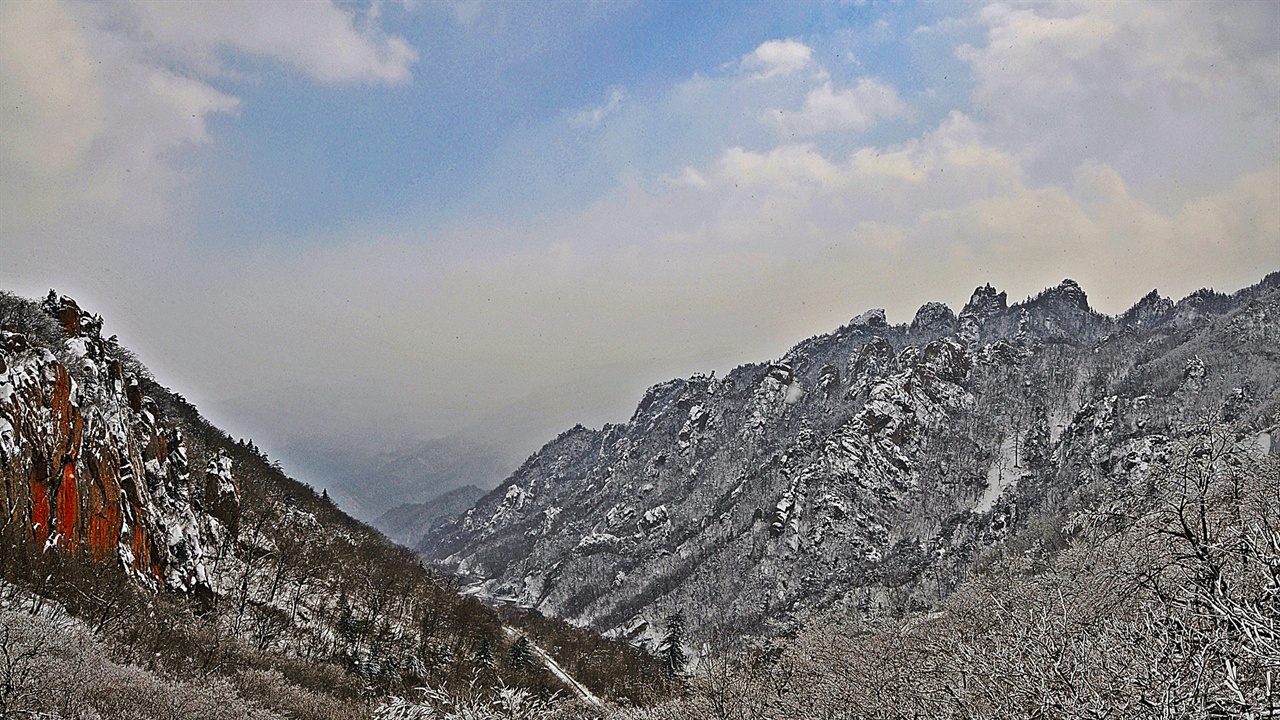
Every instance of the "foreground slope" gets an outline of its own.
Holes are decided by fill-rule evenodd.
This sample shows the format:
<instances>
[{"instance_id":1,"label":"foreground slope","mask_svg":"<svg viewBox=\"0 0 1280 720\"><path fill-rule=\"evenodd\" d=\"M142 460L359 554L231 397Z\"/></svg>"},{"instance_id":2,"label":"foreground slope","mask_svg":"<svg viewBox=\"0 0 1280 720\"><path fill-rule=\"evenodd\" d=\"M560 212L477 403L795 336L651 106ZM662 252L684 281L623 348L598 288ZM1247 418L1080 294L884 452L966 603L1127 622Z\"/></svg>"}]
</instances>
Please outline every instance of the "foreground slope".
<instances>
[{"instance_id":1,"label":"foreground slope","mask_svg":"<svg viewBox=\"0 0 1280 720\"><path fill-rule=\"evenodd\" d=\"M1084 290L1069 280L1015 306L991 286L979 287L959 315L939 303L922 307L910 325L889 325L882 311L867 312L835 332L802 342L776 362L739 367L723 378L700 376L659 384L648 391L629 422L596 430L575 427L549 443L473 509L429 534L419 548L425 556L474 579L482 592L637 640L657 638L662 618L682 612L698 639L764 632L823 608L842 607L853 613L928 607L968 575L983 552L1028 525L1078 502L1081 489L1107 481L1114 471L1149 464L1154 443L1188 423L1210 418L1249 422L1272 412L1280 398L1280 272L1232 296L1202 290L1176 303L1153 292L1117 318L1091 310Z\"/></svg>"}]
</instances>

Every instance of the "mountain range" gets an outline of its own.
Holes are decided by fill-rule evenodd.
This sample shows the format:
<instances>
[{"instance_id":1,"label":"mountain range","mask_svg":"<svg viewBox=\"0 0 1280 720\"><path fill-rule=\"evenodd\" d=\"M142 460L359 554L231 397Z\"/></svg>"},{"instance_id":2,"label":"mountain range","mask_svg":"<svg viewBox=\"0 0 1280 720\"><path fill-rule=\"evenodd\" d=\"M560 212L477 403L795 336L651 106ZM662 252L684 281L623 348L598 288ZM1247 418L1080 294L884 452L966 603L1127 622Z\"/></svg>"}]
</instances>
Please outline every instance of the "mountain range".
<instances>
[{"instance_id":1,"label":"mountain range","mask_svg":"<svg viewBox=\"0 0 1280 720\"><path fill-rule=\"evenodd\" d=\"M940 302L923 305L909 324L890 324L882 309L864 312L833 332L804 340L778 359L650 387L626 423L569 429L542 447L490 492L465 482L473 468L492 468L484 453L427 453L458 460L444 465L382 458L389 473L403 480L430 464L442 496L397 480L408 502L381 514L377 530L346 515L326 493L289 477L253 443L219 431L102 329L103 319L53 291L40 303L0 292L0 658L0 716L139 718L530 718L917 717L1145 717L1162 708L1176 716L1264 717L1280 655L1274 597L1280 549L1280 271L1231 295L1203 289L1177 301L1153 291L1117 317L1098 313L1071 279L1015 304L991 285L979 286L958 313Z\"/></svg>"},{"instance_id":2,"label":"mountain range","mask_svg":"<svg viewBox=\"0 0 1280 720\"><path fill-rule=\"evenodd\" d=\"M518 604L655 649L666 617L680 614L696 643L790 632L812 614L834 610L850 615L927 610L982 565L984 556L1018 533L1077 508L1097 488L1148 467L1164 442L1188 425L1205 420L1248 423L1270 448L1280 389L1280 272L1231 295L1204 289L1175 302L1153 291L1117 317L1093 311L1084 290L1071 279L1011 306L1005 293L980 285L958 313L940 303L925 304L908 324L890 324L882 310L869 310L832 332L802 341L777 360L656 384L642 397L630 421L597 429L574 427L552 440L470 510L430 530L417 548L426 558L459 575L480 594Z\"/></svg>"}]
</instances>

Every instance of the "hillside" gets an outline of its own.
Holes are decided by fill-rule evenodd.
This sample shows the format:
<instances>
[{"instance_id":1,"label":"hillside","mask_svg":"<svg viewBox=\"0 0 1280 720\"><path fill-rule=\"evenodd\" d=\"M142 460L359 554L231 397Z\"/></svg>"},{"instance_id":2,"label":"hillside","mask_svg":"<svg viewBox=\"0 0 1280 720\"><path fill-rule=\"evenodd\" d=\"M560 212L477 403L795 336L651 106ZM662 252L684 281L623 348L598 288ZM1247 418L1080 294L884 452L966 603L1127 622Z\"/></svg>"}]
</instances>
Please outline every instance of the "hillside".
<instances>
[{"instance_id":1,"label":"hillside","mask_svg":"<svg viewBox=\"0 0 1280 720\"><path fill-rule=\"evenodd\" d=\"M288 477L248 441L234 440L204 420L181 396L161 386L132 354L101 332L102 320L52 292L41 304L0 293L0 573L4 582L0 717L48 713L71 717L169 717L189 711L196 717L371 718L396 697L422 695L424 688L442 696L570 698L573 690L540 663L527 663L512 648L533 631L458 592L454 579L426 570L414 555L341 512L327 497ZM601 697L644 699L665 683L656 660L554 621L538 620L536 640L559 648L558 662ZM77 677L76 666L101 669L92 680Z\"/></svg>"},{"instance_id":2,"label":"hillside","mask_svg":"<svg viewBox=\"0 0 1280 720\"><path fill-rule=\"evenodd\" d=\"M813 616L795 636L754 643L746 650L712 657L691 674L686 696L654 708L617 714L622 720L706 720L729 717L768 720L857 717L871 720L913 718L1097 719L1202 718L1253 720L1274 717L1280 701L1273 683L1280 666L1276 572L1280 565L1280 458L1256 431L1211 422L1155 443L1153 462L1118 474L1108 486L1088 493L1077 510L1030 525L984 555L973 577L931 610L890 616L857 616L834 611Z\"/></svg>"},{"instance_id":3,"label":"hillside","mask_svg":"<svg viewBox=\"0 0 1280 720\"><path fill-rule=\"evenodd\" d=\"M987 553L1028 528L1065 513L1133 468L1146 468L1162 441L1205 419L1238 423L1269 433L1280 399L1280 272L1230 296L1204 289L1176 302L1153 292L1116 318L1093 311L1084 290L1070 279L1014 306L992 286L979 287L958 314L937 302L923 306L910 324L890 325L882 311L870 310L834 332L801 342L776 361L739 367L724 377L696 376L656 385L646 393L629 422L594 430L576 426L549 443L471 510L431 532L420 547L426 557L469 579L479 592L654 647L674 614L687 618L691 646L744 636L793 632L805 618L835 609L855 616L925 610L955 590Z\"/></svg>"}]
</instances>

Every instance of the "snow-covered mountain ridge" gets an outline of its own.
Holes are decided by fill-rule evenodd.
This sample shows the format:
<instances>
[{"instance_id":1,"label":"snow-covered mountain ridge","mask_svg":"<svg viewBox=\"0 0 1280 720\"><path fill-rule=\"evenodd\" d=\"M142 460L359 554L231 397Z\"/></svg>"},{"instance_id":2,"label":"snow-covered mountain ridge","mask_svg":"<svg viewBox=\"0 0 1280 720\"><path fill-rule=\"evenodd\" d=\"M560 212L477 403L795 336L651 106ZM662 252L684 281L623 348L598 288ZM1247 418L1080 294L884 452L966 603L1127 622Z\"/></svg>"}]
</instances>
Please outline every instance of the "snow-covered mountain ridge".
<instances>
[{"instance_id":1,"label":"snow-covered mountain ridge","mask_svg":"<svg viewBox=\"0 0 1280 720\"><path fill-rule=\"evenodd\" d=\"M991 547L1013 531L1064 510L1093 484L1139 471L1184 424L1210 418L1255 424L1268 441L1280 400L1280 272L1230 296L1203 289L1176 303L1153 292L1116 318L1095 312L1079 284L1069 280L1011 307L1004 292L979 286L958 315L938 302L924 305L909 325L889 325L882 310L870 310L832 333L802 341L777 361L739 367L724 377L698 376L661 383L647 391L629 422L593 430L578 426L555 438L469 511L429 534L419 548L424 556L475 580L480 592L519 602L573 622L634 637L650 636L660 618L682 611L697 634L764 632L819 607L845 606L855 611L924 607L953 588Z\"/></svg>"}]
</instances>

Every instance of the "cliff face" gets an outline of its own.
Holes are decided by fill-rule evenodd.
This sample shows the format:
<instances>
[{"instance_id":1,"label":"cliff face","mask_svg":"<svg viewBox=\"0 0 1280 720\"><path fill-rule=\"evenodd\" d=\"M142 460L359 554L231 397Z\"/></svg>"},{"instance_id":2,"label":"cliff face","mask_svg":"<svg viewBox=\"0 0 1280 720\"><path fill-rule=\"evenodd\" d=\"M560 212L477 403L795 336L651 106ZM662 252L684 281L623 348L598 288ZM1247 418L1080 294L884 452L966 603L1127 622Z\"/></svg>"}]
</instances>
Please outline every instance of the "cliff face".
<instances>
[{"instance_id":1,"label":"cliff face","mask_svg":"<svg viewBox=\"0 0 1280 720\"><path fill-rule=\"evenodd\" d=\"M778 361L740 367L722 378L700 376L656 385L646 394L629 422L596 430L575 427L547 445L471 510L428 534L421 547L426 556L473 578L479 592L514 600L577 623L641 638L670 613L682 611L702 638L766 631L771 622L800 619L816 609L922 608L951 590L989 548L1030 523L1059 512L1089 484L1110 482L1146 465L1184 424L1208 419L1254 422L1269 440L1280 401L1280 274L1232 296L1200 292L1176 306L1153 295L1117 319L1092 311L1083 290L1071 280L1013 306L994 287L979 287L958 316L937 303L924 306L910 326L888 324L880 312L865 313L835 332L802 341Z\"/></svg>"},{"instance_id":2,"label":"cliff face","mask_svg":"<svg viewBox=\"0 0 1280 720\"><path fill-rule=\"evenodd\" d=\"M154 401L143 394L138 381L113 353L114 342L101 337L101 319L83 312L70 298L49 296L43 309L57 319L68 339L63 358L18 332L0 331L0 511L10 543L31 543L101 563L119 563L127 573L154 587L203 592L209 589L206 561L212 548L238 529L239 497L228 457L210 457L204 467L193 469L180 431L163 419Z\"/></svg>"}]
</instances>

